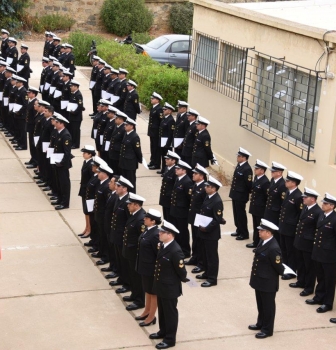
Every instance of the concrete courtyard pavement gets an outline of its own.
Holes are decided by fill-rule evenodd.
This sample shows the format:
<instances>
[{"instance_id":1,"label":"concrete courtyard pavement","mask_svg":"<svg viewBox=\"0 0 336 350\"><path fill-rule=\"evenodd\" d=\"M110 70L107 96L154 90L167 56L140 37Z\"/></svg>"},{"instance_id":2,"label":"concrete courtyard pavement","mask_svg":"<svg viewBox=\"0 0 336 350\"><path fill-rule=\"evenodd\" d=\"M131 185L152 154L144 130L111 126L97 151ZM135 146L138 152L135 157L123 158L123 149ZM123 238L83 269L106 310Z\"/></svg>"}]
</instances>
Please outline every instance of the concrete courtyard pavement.
<instances>
[{"instance_id":1,"label":"concrete courtyard pavement","mask_svg":"<svg viewBox=\"0 0 336 350\"><path fill-rule=\"evenodd\" d=\"M34 183L32 171L26 169L23 163L29 159L29 151L15 152L6 138L0 132L0 241L2 252L0 264L0 350L58 350L78 349L82 350L151 349L157 342L148 339L148 334L158 331L158 324L141 329L133 318L142 311L131 313L125 310L126 303L114 291L83 245L85 241L76 236L84 229L84 220L78 193L82 158L80 150L74 150L73 167L71 171L71 196L70 209L57 212L50 204L48 197ZM176 350L237 349L265 349L271 347L275 350L287 347L291 349L333 349L336 341L335 325L329 324L329 317L336 317L335 311L317 315L314 307L306 305L303 298L284 281L280 281L280 290L277 296L277 311L274 336L263 340L257 340L247 326L255 323L257 314L254 292L249 286L249 277L253 255L244 245L250 241L238 242L229 235L234 229L230 200L228 196L228 187L223 187L220 192L224 202L224 216L228 223L222 227L222 238L219 242L220 267L218 286L208 289L184 285L178 306L180 314ZM140 165L138 172L138 194L146 198L144 209L154 208L159 209L158 202L161 177ZM80 83L86 109L83 120L81 145L93 143L90 137L92 120L87 116L92 110L88 80L79 67L75 77ZM29 85L38 87L41 68L40 57L42 43L29 43L34 73ZM146 134L147 127L146 114L138 118L138 132L141 138L144 157L149 161L149 143ZM190 272L191 267L187 267L189 277L195 278Z\"/></svg>"}]
</instances>

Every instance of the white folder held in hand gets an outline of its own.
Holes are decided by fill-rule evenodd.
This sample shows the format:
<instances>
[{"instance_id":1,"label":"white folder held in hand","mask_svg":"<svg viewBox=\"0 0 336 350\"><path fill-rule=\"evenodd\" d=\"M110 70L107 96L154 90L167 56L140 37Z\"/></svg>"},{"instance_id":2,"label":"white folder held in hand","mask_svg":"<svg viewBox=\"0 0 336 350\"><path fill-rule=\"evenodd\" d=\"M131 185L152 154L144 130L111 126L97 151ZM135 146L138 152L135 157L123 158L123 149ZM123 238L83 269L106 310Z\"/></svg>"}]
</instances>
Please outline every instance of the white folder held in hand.
<instances>
[{"instance_id":1,"label":"white folder held in hand","mask_svg":"<svg viewBox=\"0 0 336 350\"><path fill-rule=\"evenodd\" d=\"M46 153L46 158L50 158L51 156L54 152L54 148L52 148L48 147L46 151L47 155Z\"/></svg>"},{"instance_id":2,"label":"white folder held in hand","mask_svg":"<svg viewBox=\"0 0 336 350\"><path fill-rule=\"evenodd\" d=\"M174 143L173 141L174 145L173 146L174 148L180 146L183 141L183 138L174 138Z\"/></svg>"},{"instance_id":3,"label":"white folder held in hand","mask_svg":"<svg viewBox=\"0 0 336 350\"><path fill-rule=\"evenodd\" d=\"M94 81L90 81L89 86L90 90L91 89L95 86L96 82Z\"/></svg>"},{"instance_id":4,"label":"white folder held in hand","mask_svg":"<svg viewBox=\"0 0 336 350\"><path fill-rule=\"evenodd\" d=\"M86 204L88 212L93 212L94 206L94 199L89 199L91 200L86 200Z\"/></svg>"},{"instance_id":5,"label":"white folder held in hand","mask_svg":"<svg viewBox=\"0 0 336 350\"><path fill-rule=\"evenodd\" d=\"M200 214L196 214L195 220L194 222L194 226L199 227L199 226L206 227L208 226L213 219L212 217L205 216Z\"/></svg>"},{"instance_id":6,"label":"white folder held in hand","mask_svg":"<svg viewBox=\"0 0 336 350\"><path fill-rule=\"evenodd\" d=\"M54 98L57 98L61 96L62 94L62 92L58 90L55 90L54 94Z\"/></svg>"},{"instance_id":7,"label":"white folder held in hand","mask_svg":"<svg viewBox=\"0 0 336 350\"><path fill-rule=\"evenodd\" d=\"M61 108L62 110L67 108L69 101L61 101Z\"/></svg>"},{"instance_id":8,"label":"white folder held in hand","mask_svg":"<svg viewBox=\"0 0 336 350\"><path fill-rule=\"evenodd\" d=\"M109 151L110 143L110 141L106 141L104 150L107 151Z\"/></svg>"},{"instance_id":9,"label":"white folder held in hand","mask_svg":"<svg viewBox=\"0 0 336 350\"><path fill-rule=\"evenodd\" d=\"M17 64L17 72L19 72L25 67L22 65Z\"/></svg>"},{"instance_id":10,"label":"white folder held in hand","mask_svg":"<svg viewBox=\"0 0 336 350\"><path fill-rule=\"evenodd\" d=\"M76 103L71 103L69 102L67 106L67 111L73 112L74 111L78 108L78 104Z\"/></svg>"},{"instance_id":11,"label":"white folder held in hand","mask_svg":"<svg viewBox=\"0 0 336 350\"><path fill-rule=\"evenodd\" d=\"M283 274L291 274L297 276L297 274L288 266L283 263L282 265L283 265L285 269Z\"/></svg>"},{"instance_id":12,"label":"white folder held in hand","mask_svg":"<svg viewBox=\"0 0 336 350\"><path fill-rule=\"evenodd\" d=\"M161 137L160 143L161 147L165 147L168 139L168 137Z\"/></svg>"},{"instance_id":13,"label":"white folder held in hand","mask_svg":"<svg viewBox=\"0 0 336 350\"><path fill-rule=\"evenodd\" d=\"M143 156L142 162L143 166L147 169L149 169L148 166L147 162Z\"/></svg>"},{"instance_id":14,"label":"white folder held in hand","mask_svg":"<svg viewBox=\"0 0 336 350\"><path fill-rule=\"evenodd\" d=\"M14 102L13 109L14 114L15 113L21 110L23 106L19 104L15 103Z\"/></svg>"},{"instance_id":15,"label":"white folder held in hand","mask_svg":"<svg viewBox=\"0 0 336 350\"><path fill-rule=\"evenodd\" d=\"M39 140L40 136L34 136L34 142L35 146L36 146Z\"/></svg>"}]
</instances>

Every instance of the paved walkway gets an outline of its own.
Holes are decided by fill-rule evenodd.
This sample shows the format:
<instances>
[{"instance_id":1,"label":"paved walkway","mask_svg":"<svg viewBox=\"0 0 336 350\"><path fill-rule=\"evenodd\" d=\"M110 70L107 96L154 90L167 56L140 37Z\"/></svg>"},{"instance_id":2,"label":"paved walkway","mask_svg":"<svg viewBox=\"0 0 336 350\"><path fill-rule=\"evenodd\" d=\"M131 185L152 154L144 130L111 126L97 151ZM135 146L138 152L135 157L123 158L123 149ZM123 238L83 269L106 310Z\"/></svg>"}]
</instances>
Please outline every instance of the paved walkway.
<instances>
[{"instance_id":1,"label":"paved walkway","mask_svg":"<svg viewBox=\"0 0 336 350\"><path fill-rule=\"evenodd\" d=\"M94 264L95 260L88 255L81 239L76 235L84 229L84 221L78 191L82 159L80 150L74 150L73 167L71 171L72 191L70 209L59 212L55 211L46 195L37 187L32 178L33 172L26 169L23 163L29 159L28 151L15 152L0 132L0 242L2 250L2 259L0 263L0 350L72 350L153 349L156 342L148 339L148 334L159 330L157 325L141 329L133 318L141 312L131 313L125 310L125 304L108 284L100 270ZM306 305L296 290L289 288L287 282L281 281L277 301L277 312L274 337L258 341L246 327L256 321L256 308L253 291L248 285L253 253L245 247L246 241L238 242L228 235L233 229L231 207L228 197L228 188L222 188L221 193L224 203L224 215L228 223L223 227L222 238L219 243L220 265L218 286L210 289L183 287L183 295L179 300L180 321L177 338L176 350L241 349L297 349L335 349L336 329L329 321L329 317L336 317L335 311L324 314L317 314L314 307ZM155 172L147 170L140 166L138 173L138 193L147 199L144 208L159 208L158 201L161 178ZM91 111L91 101L88 81L79 69L75 78L80 82L86 108L82 129L82 144L93 144L90 138L91 120L88 115ZM39 83L41 43L29 43L34 73L30 84L37 87ZM149 145L146 135L147 123L145 118L138 118L138 131L141 137L144 156L149 159Z\"/></svg>"}]
</instances>

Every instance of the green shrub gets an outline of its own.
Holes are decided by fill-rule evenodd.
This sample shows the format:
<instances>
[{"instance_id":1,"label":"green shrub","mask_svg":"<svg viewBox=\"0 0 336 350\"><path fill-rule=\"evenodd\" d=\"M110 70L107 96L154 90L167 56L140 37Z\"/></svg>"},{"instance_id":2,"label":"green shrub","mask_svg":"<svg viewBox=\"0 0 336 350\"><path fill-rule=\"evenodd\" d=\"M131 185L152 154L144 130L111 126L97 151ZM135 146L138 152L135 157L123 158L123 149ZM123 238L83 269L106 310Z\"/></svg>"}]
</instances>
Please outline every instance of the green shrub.
<instances>
[{"instance_id":1,"label":"green shrub","mask_svg":"<svg viewBox=\"0 0 336 350\"><path fill-rule=\"evenodd\" d=\"M156 65L154 66L140 67L131 78L138 83L139 100L148 108L151 108L150 99L151 94L155 91L163 97L163 103L167 102L174 106L176 105L178 100L187 100L188 96L188 73L176 67L170 67L167 65Z\"/></svg>"},{"instance_id":2,"label":"green shrub","mask_svg":"<svg viewBox=\"0 0 336 350\"><path fill-rule=\"evenodd\" d=\"M179 3L172 5L169 16L169 24L173 33L180 34L185 34L190 35L191 33L193 21L193 4L189 2L184 3Z\"/></svg>"},{"instance_id":3,"label":"green shrub","mask_svg":"<svg viewBox=\"0 0 336 350\"><path fill-rule=\"evenodd\" d=\"M86 54L90 51L91 43L92 45L92 40L95 40L97 45L101 44L103 42L103 38L100 37L96 35L92 35L80 32L81 31L77 31L70 33L68 40L69 43L74 46L73 52L74 52L75 57L76 61L76 65L85 66L89 66L90 64L89 58Z\"/></svg>"},{"instance_id":4,"label":"green shrub","mask_svg":"<svg viewBox=\"0 0 336 350\"><path fill-rule=\"evenodd\" d=\"M62 15L57 13L55 14L51 14L40 16L37 14L33 17L27 19L26 26L32 28L30 29L38 33L42 33L47 30L50 31L64 30L68 31L77 22L69 15Z\"/></svg>"},{"instance_id":5,"label":"green shrub","mask_svg":"<svg viewBox=\"0 0 336 350\"><path fill-rule=\"evenodd\" d=\"M100 16L103 23L107 31L120 36L129 35L132 31L145 32L149 30L153 23L153 15L145 5L143 0L105 0L102 6Z\"/></svg>"},{"instance_id":6,"label":"green shrub","mask_svg":"<svg viewBox=\"0 0 336 350\"><path fill-rule=\"evenodd\" d=\"M131 36L134 43L143 44L145 44L149 42L155 38L152 36L147 32L142 33L138 33L133 31Z\"/></svg>"},{"instance_id":7,"label":"green shrub","mask_svg":"<svg viewBox=\"0 0 336 350\"><path fill-rule=\"evenodd\" d=\"M21 37L22 26L22 22L25 15L25 10L29 5L30 0L15 0L17 1L9 0L0 0L0 27L7 29L11 34L9 35L14 36Z\"/></svg>"}]
</instances>

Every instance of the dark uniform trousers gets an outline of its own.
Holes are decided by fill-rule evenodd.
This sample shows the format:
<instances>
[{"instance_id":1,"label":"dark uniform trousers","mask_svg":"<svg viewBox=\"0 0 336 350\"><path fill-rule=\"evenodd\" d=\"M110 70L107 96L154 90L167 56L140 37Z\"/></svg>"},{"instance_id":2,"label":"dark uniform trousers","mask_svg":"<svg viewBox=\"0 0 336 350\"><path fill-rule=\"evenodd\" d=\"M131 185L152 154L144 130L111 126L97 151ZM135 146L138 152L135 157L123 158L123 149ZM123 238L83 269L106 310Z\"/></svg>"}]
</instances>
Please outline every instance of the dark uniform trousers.
<instances>
[{"instance_id":1,"label":"dark uniform trousers","mask_svg":"<svg viewBox=\"0 0 336 350\"><path fill-rule=\"evenodd\" d=\"M336 212L332 211L326 218L323 213L320 216L317 225L314 241L314 245L312 255L312 259L315 261L317 281L315 292L314 300L322 303L332 308L335 295L336 273Z\"/></svg>"},{"instance_id":2,"label":"dark uniform trousers","mask_svg":"<svg viewBox=\"0 0 336 350\"><path fill-rule=\"evenodd\" d=\"M94 174L90 179L86 187L85 200L91 200L95 198L96 189L99 185L100 184L100 180L98 178L97 174ZM99 235L97 226L96 222L94 218L94 211L90 212L89 211L89 215L91 228L90 238L91 238L92 247L98 249L99 247Z\"/></svg>"},{"instance_id":3,"label":"dark uniform trousers","mask_svg":"<svg viewBox=\"0 0 336 350\"><path fill-rule=\"evenodd\" d=\"M177 299L182 293L181 281L185 282L187 273L183 261L183 257L184 255L178 243L174 240L165 248L162 246L158 253L155 269L153 290L155 294L157 294L158 305L159 329L158 334L163 337L162 341L171 346L175 346L178 323Z\"/></svg>"},{"instance_id":4,"label":"dark uniform trousers","mask_svg":"<svg viewBox=\"0 0 336 350\"><path fill-rule=\"evenodd\" d=\"M256 325L262 329L260 331L270 336L273 335L275 314L276 309L275 302L276 293L279 288L279 275L283 275L284 268L282 264L281 251L277 242L274 237L263 245L261 240L256 249L250 279L250 285L255 291L258 312L258 316Z\"/></svg>"},{"instance_id":5,"label":"dark uniform trousers","mask_svg":"<svg viewBox=\"0 0 336 350\"><path fill-rule=\"evenodd\" d=\"M130 284L131 296L134 300L134 304L142 307L145 303L145 296L142 285L142 279L140 274L136 270L137 249L138 245L138 240L141 234L145 231L144 218L146 212L141 208L139 211L129 217L126 224L125 231L123 238L123 257L127 260L128 266L127 266Z\"/></svg>"},{"instance_id":6,"label":"dark uniform trousers","mask_svg":"<svg viewBox=\"0 0 336 350\"><path fill-rule=\"evenodd\" d=\"M189 124L186 113L181 114L179 112L176 116L176 120L175 125L173 138L176 139L176 138L180 138L184 139L186 133L187 127L188 129ZM177 153L180 157L182 156L183 142L182 140L182 142L179 146L175 147L174 148L174 152Z\"/></svg>"},{"instance_id":7,"label":"dark uniform trousers","mask_svg":"<svg viewBox=\"0 0 336 350\"><path fill-rule=\"evenodd\" d=\"M223 203L221 198L218 193L215 193L210 199L207 195L200 210L200 214L209 217L213 219L209 224L209 225L203 228L199 228L199 238L200 236L203 252L203 262L205 271L203 276L206 277L208 282L212 283L217 284L217 280L219 267L218 246L218 241L221 237L220 223L221 223L223 215Z\"/></svg>"},{"instance_id":8,"label":"dark uniform trousers","mask_svg":"<svg viewBox=\"0 0 336 350\"><path fill-rule=\"evenodd\" d=\"M267 192L270 183L266 175L264 175L259 178L259 180L256 176L253 182L251 194L250 201L249 213L252 214L253 226L253 244L257 247L259 240L259 232L258 227L263 217L266 205L267 197Z\"/></svg>"},{"instance_id":9,"label":"dark uniform trousers","mask_svg":"<svg viewBox=\"0 0 336 350\"><path fill-rule=\"evenodd\" d=\"M311 258L313 247L314 237L318 220L323 211L321 209L316 203L310 210L306 205L301 213L299 222L297 226L294 244L295 249L296 247L297 261L297 283L306 291L310 293L314 292L316 277L315 266L314 262Z\"/></svg>"},{"instance_id":10,"label":"dark uniform trousers","mask_svg":"<svg viewBox=\"0 0 336 350\"><path fill-rule=\"evenodd\" d=\"M109 266L113 272L118 273L118 269L116 264L115 249L114 245L109 239L108 240L111 227L111 223L114 207L118 198L118 197L114 191L109 197L106 204L104 220L104 228L105 232L108 242L108 256Z\"/></svg>"},{"instance_id":11,"label":"dark uniform trousers","mask_svg":"<svg viewBox=\"0 0 336 350\"><path fill-rule=\"evenodd\" d=\"M263 217L267 220L273 223L277 226L279 226L279 221L281 206L285 196L287 190L285 185L285 181L281 176L275 183L274 179L271 180L269 188L267 192L268 194L265 211ZM280 236L278 230L274 235L280 246Z\"/></svg>"},{"instance_id":12,"label":"dark uniform trousers","mask_svg":"<svg viewBox=\"0 0 336 350\"><path fill-rule=\"evenodd\" d=\"M169 221L176 226L180 233L175 237L176 241L181 247L184 254L186 258L190 256L191 251L190 244L190 235L188 227L188 215L190 203L192 184L193 186L191 179L186 175L179 180L177 177L172 191L170 212L169 215Z\"/></svg>"},{"instance_id":13,"label":"dark uniform trousers","mask_svg":"<svg viewBox=\"0 0 336 350\"><path fill-rule=\"evenodd\" d=\"M247 161L242 165L238 165L234 171L232 183L230 191L229 196L232 200L232 205L234 217L234 223L236 227L236 231L238 235L245 238L249 238L249 233L247 225L246 204L248 201L249 195L251 191L252 185L252 170Z\"/></svg>"},{"instance_id":14,"label":"dark uniform trousers","mask_svg":"<svg viewBox=\"0 0 336 350\"><path fill-rule=\"evenodd\" d=\"M174 119L172 115L168 115L168 116L162 118L159 129L159 137L157 145L158 151L161 156L161 159L156 163L154 164L160 167L161 165L161 173L163 173L165 168L165 156L167 155L168 151L168 150L172 150L172 146L174 127L175 129L175 123ZM163 137L167 139L165 144L161 143Z\"/></svg>"},{"instance_id":15,"label":"dark uniform trousers","mask_svg":"<svg viewBox=\"0 0 336 350\"><path fill-rule=\"evenodd\" d=\"M175 180L176 182L175 166L172 166L169 170L167 166L163 175L162 183L160 191L159 205L163 206L162 207L163 215L164 219L169 221L170 214L171 200L172 191L174 186Z\"/></svg>"},{"instance_id":16,"label":"dark uniform trousers","mask_svg":"<svg viewBox=\"0 0 336 350\"><path fill-rule=\"evenodd\" d=\"M280 241L280 245L283 257L284 263L296 271L297 267L297 259L296 251L294 247L295 232L299 219L303 205L302 202L302 192L297 188L291 193L287 192L282 204L279 221Z\"/></svg>"}]
</instances>

